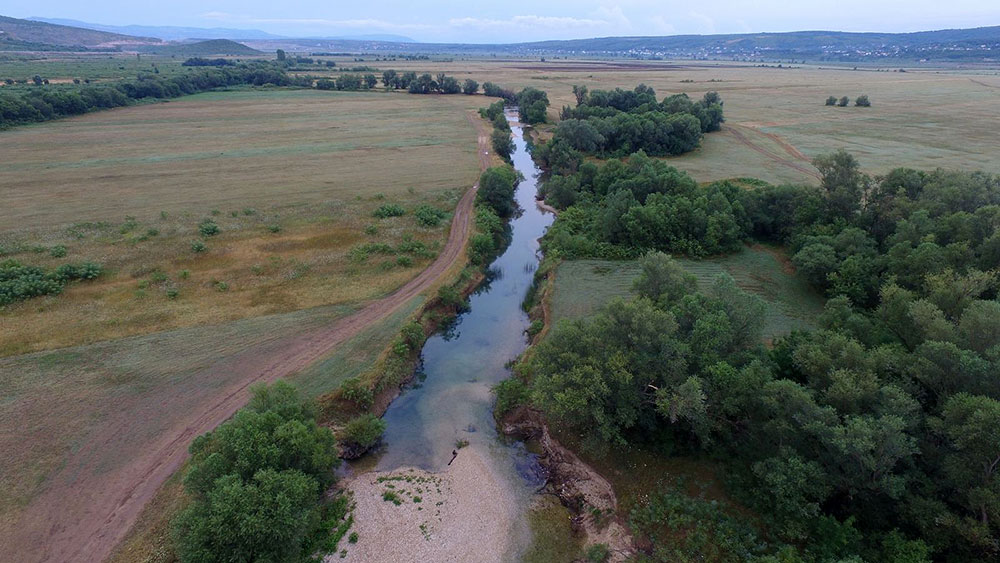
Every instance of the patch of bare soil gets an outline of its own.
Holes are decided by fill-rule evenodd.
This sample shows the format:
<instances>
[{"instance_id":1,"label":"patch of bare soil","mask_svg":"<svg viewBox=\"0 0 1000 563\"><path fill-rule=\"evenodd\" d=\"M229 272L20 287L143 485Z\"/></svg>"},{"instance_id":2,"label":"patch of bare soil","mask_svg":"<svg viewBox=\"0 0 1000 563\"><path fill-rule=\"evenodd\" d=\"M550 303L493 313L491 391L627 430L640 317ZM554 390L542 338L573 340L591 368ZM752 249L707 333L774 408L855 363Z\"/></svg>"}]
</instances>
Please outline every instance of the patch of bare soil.
<instances>
[{"instance_id":1,"label":"patch of bare soil","mask_svg":"<svg viewBox=\"0 0 1000 563\"><path fill-rule=\"evenodd\" d=\"M539 461L548 472L548 480L545 487L548 491L558 496L563 505L575 514L573 525L587 536L586 544L602 543L608 546L612 554L610 561L618 562L626 560L634 552L631 535L617 517L617 498L610 483L571 451L560 444L551 434L541 414L525 407L520 407L505 415L502 422L502 431L506 434L520 438L537 440L544 453Z\"/></svg>"}]
</instances>

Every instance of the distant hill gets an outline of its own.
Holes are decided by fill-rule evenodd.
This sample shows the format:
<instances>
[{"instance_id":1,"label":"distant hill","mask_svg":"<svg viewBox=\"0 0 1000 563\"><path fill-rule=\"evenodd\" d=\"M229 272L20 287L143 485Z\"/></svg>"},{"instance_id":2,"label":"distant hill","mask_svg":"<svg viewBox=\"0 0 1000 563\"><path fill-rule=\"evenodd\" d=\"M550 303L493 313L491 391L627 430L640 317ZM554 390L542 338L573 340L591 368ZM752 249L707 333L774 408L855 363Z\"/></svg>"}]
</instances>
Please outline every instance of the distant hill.
<instances>
[{"instance_id":1,"label":"distant hill","mask_svg":"<svg viewBox=\"0 0 1000 563\"><path fill-rule=\"evenodd\" d=\"M865 33L820 31L711 35L683 35L659 37L612 37L576 40L547 41L517 44L519 50L552 53L632 54L638 55L769 58L796 58L830 60L867 60L883 58L951 58L1000 57L1000 26L967 29L931 31L908 33Z\"/></svg>"},{"instance_id":2,"label":"distant hill","mask_svg":"<svg viewBox=\"0 0 1000 563\"><path fill-rule=\"evenodd\" d=\"M131 25L119 26L92 23L69 19L30 17L28 21L34 21L130 35L138 35L152 37L170 41L189 39L230 39L235 40L258 39L274 39L282 37L259 30L168 26Z\"/></svg>"},{"instance_id":3,"label":"distant hill","mask_svg":"<svg viewBox=\"0 0 1000 563\"><path fill-rule=\"evenodd\" d=\"M187 57L221 55L238 55L249 56L262 54L261 52L241 43L225 39L213 39L204 41L185 43L175 43L159 45L141 46L137 47L137 51L153 54L182 56Z\"/></svg>"},{"instance_id":4,"label":"distant hill","mask_svg":"<svg viewBox=\"0 0 1000 563\"><path fill-rule=\"evenodd\" d=\"M470 44L414 43L381 40L307 39L247 40L248 45L271 52L277 47L292 51L322 51L379 54L491 54L543 56L550 55L625 57L646 58L693 58L780 61L798 60L847 62L912 61L927 59L938 61L1000 61L1000 26L969 29L931 31L910 33L864 33L821 31L711 35L690 35L631 37L612 37L572 40L560 40L507 44Z\"/></svg>"},{"instance_id":5,"label":"distant hill","mask_svg":"<svg viewBox=\"0 0 1000 563\"><path fill-rule=\"evenodd\" d=\"M108 32L0 16L0 37L21 42L57 46L97 48L113 48L123 45L161 44L161 39L149 37L140 37Z\"/></svg>"}]
</instances>

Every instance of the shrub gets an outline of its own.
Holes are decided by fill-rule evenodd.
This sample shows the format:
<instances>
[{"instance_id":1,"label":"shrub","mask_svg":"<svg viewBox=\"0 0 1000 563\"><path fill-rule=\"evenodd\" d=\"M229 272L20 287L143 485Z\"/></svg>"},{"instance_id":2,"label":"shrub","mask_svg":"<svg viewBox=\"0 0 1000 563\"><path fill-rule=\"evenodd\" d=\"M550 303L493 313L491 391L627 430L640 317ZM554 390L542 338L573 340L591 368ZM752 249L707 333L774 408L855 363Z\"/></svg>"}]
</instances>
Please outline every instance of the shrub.
<instances>
[{"instance_id":1,"label":"shrub","mask_svg":"<svg viewBox=\"0 0 1000 563\"><path fill-rule=\"evenodd\" d=\"M529 388L520 379L513 377L500 382L500 383L493 387L493 391L496 395L497 399L494 411L496 416L500 417L517 407L528 403L529 399Z\"/></svg>"},{"instance_id":2,"label":"shrub","mask_svg":"<svg viewBox=\"0 0 1000 563\"><path fill-rule=\"evenodd\" d=\"M38 296L60 294L68 282L76 280L93 280L103 272L101 266L95 263L65 264L50 272L40 267L24 265L14 260L7 260L0 263L0 307L5 305Z\"/></svg>"},{"instance_id":3,"label":"shrub","mask_svg":"<svg viewBox=\"0 0 1000 563\"><path fill-rule=\"evenodd\" d=\"M359 536L357 532L353 532L349 535L348 539L349 543L354 544L359 540Z\"/></svg>"},{"instance_id":4,"label":"shrub","mask_svg":"<svg viewBox=\"0 0 1000 563\"><path fill-rule=\"evenodd\" d=\"M840 107L846 107L849 103L850 99L846 96L844 96L839 100L837 105Z\"/></svg>"},{"instance_id":5,"label":"shrub","mask_svg":"<svg viewBox=\"0 0 1000 563\"><path fill-rule=\"evenodd\" d=\"M342 449L342 456L349 459L358 457L369 450L380 442L386 425L383 420L370 413L356 417L350 420L341 432L339 438Z\"/></svg>"},{"instance_id":6,"label":"shrub","mask_svg":"<svg viewBox=\"0 0 1000 563\"><path fill-rule=\"evenodd\" d=\"M281 225L277 224L272 224L268 226L268 231L272 233L279 233L282 229Z\"/></svg>"},{"instance_id":7,"label":"shrub","mask_svg":"<svg viewBox=\"0 0 1000 563\"><path fill-rule=\"evenodd\" d=\"M373 216L377 218L388 218L406 215L406 210L401 205L395 204L383 204L373 212Z\"/></svg>"},{"instance_id":8,"label":"shrub","mask_svg":"<svg viewBox=\"0 0 1000 563\"><path fill-rule=\"evenodd\" d=\"M835 96L829 96L826 100L825 105L828 106L834 106L836 105L838 100Z\"/></svg>"},{"instance_id":9,"label":"shrub","mask_svg":"<svg viewBox=\"0 0 1000 563\"><path fill-rule=\"evenodd\" d=\"M344 399L353 403L360 409L368 409L374 401L374 395L372 390L364 385L358 378L350 378L341 385L341 392Z\"/></svg>"},{"instance_id":10,"label":"shrub","mask_svg":"<svg viewBox=\"0 0 1000 563\"><path fill-rule=\"evenodd\" d=\"M200 239L195 239L197 240L192 241L191 246L192 251L199 253L206 251L207 249L206 245L204 241Z\"/></svg>"},{"instance_id":11,"label":"shrub","mask_svg":"<svg viewBox=\"0 0 1000 563\"><path fill-rule=\"evenodd\" d=\"M450 286L442 286L438 291L438 297L443 305L447 307L453 307L460 308L464 306L464 301L458 290Z\"/></svg>"},{"instance_id":12,"label":"shrub","mask_svg":"<svg viewBox=\"0 0 1000 563\"><path fill-rule=\"evenodd\" d=\"M57 245L52 247L49 251L50 257L58 258L65 257L67 253L66 247L62 245Z\"/></svg>"},{"instance_id":13,"label":"shrub","mask_svg":"<svg viewBox=\"0 0 1000 563\"><path fill-rule=\"evenodd\" d=\"M184 488L192 498L192 503L172 522L178 557L183 561L260 560L275 561L303 561L318 551L334 551L336 542L343 533L335 524L346 512L344 501L324 505L324 491L334 480L333 469L337 466L336 443L330 430L317 425L312 404L302 402L291 385L280 381L271 387L255 386L250 404L216 429L195 439L190 448L191 461L184 478Z\"/></svg>"},{"instance_id":14,"label":"shrub","mask_svg":"<svg viewBox=\"0 0 1000 563\"><path fill-rule=\"evenodd\" d=\"M871 105L868 95L861 95L856 99L855 104L858 107L870 107Z\"/></svg>"},{"instance_id":15,"label":"shrub","mask_svg":"<svg viewBox=\"0 0 1000 563\"><path fill-rule=\"evenodd\" d=\"M172 287L166 289L165 293L168 299L172 300L176 299L179 295L179 291L176 287Z\"/></svg>"},{"instance_id":16,"label":"shrub","mask_svg":"<svg viewBox=\"0 0 1000 563\"><path fill-rule=\"evenodd\" d=\"M407 256L399 256L396 260L396 264L402 267L410 267L413 265L413 261L411 257Z\"/></svg>"},{"instance_id":17,"label":"shrub","mask_svg":"<svg viewBox=\"0 0 1000 563\"><path fill-rule=\"evenodd\" d=\"M585 556L587 561L591 563L604 563L610 558L610 551L607 545L602 543L594 544L587 548Z\"/></svg>"},{"instance_id":18,"label":"shrub","mask_svg":"<svg viewBox=\"0 0 1000 563\"><path fill-rule=\"evenodd\" d=\"M198 230L201 235L206 237L215 235L219 233L220 229L218 225L211 219L205 219L198 225Z\"/></svg>"},{"instance_id":19,"label":"shrub","mask_svg":"<svg viewBox=\"0 0 1000 563\"><path fill-rule=\"evenodd\" d=\"M421 226L430 227L434 227L439 225L446 215L444 211L426 204L420 204L414 211L414 215L417 221Z\"/></svg>"},{"instance_id":20,"label":"shrub","mask_svg":"<svg viewBox=\"0 0 1000 563\"><path fill-rule=\"evenodd\" d=\"M377 226L373 224L369 224L364 227L364 232L366 235L373 236L377 234L378 230Z\"/></svg>"}]
</instances>

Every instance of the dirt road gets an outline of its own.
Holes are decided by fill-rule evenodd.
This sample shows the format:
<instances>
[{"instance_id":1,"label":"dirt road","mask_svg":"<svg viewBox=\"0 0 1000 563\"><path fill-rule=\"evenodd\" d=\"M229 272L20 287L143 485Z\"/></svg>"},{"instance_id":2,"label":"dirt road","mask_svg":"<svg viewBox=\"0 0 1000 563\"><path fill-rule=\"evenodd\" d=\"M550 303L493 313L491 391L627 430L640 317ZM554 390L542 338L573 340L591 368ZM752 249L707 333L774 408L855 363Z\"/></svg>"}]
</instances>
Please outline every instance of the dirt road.
<instances>
[{"instance_id":1,"label":"dirt road","mask_svg":"<svg viewBox=\"0 0 1000 563\"><path fill-rule=\"evenodd\" d=\"M130 432L136 412L124 412L108 421L76 449L62 470L52 477L44 492L27 507L18 524L16 537L6 538L3 559L13 561L91 562L104 560L129 531L146 503L152 498L163 482L183 464L192 438L215 428L246 403L248 387L257 382L268 382L291 375L326 355L334 348L390 314L406 302L434 286L445 273L461 259L471 228L476 186L463 195L455 210L447 242L438 256L430 266L395 292L328 326L280 340L264 348L252 348L205 368L203 376L208 379L221 372L244 374L239 381L205 397L189 416L176 417L179 422L150 437L145 454L111 470L90 459L89 452L112 450L121 434ZM488 139L483 123L469 115L469 121L478 132L478 156L484 169L490 163Z\"/></svg>"}]
</instances>

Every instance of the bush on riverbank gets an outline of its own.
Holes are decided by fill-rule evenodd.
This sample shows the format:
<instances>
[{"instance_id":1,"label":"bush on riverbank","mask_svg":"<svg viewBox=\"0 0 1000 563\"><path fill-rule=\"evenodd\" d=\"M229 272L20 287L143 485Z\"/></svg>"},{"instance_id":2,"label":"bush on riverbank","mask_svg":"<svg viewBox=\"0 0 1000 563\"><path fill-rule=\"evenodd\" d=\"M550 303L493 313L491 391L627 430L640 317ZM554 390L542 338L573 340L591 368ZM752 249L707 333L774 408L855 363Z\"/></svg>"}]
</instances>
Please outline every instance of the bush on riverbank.
<instances>
[{"instance_id":1,"label":"bush on riverbank","mask_svg":"<svg viewBox=\"0 0 1000 563\"><path fill-rule=\"evenodd\" d=\"M315 405L301 399L293 386L282 381L270 386L255 386L249 404L216 429L195 439L190 448L192 459L184 480L185 489L193 498L193 503L174 520L174 534L178 556L183 562L236 561L300 561L318 552L331 553L349 525L346 499L324 500L325 491L334 481L333 469L338 465L336 442L330 430L317 426Z\"/></svg>"}]
</instances>

